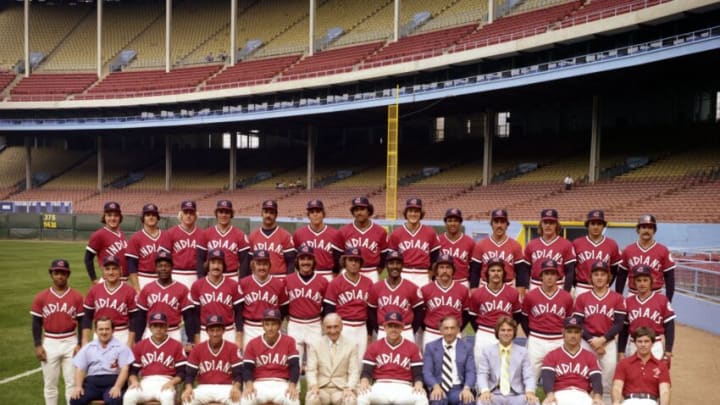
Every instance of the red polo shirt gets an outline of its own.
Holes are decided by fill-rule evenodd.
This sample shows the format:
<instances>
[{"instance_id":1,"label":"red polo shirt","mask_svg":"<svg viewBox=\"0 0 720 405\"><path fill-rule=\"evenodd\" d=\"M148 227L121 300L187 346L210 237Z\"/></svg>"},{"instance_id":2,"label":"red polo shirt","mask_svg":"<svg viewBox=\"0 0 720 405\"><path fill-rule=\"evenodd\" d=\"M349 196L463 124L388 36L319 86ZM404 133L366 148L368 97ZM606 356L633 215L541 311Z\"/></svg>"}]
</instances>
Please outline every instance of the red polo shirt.
<instances>
[{"instance_id":1,"label":"red polo shirt","mask_svg":"<svg viewBox=\"0 0 720 405\"><path fill-rule=\"evenodd\" d=\"M627 397L631 394L644 393L659 397L659 387L661 383L666 383L670 384L670 377L668 368L665 362L656 359L651 355L644 365L642 360L635 354L622 360L617 366L615 373L614 380L619 380L624 381L622 396Z\"/></svg>"}]
</instances>

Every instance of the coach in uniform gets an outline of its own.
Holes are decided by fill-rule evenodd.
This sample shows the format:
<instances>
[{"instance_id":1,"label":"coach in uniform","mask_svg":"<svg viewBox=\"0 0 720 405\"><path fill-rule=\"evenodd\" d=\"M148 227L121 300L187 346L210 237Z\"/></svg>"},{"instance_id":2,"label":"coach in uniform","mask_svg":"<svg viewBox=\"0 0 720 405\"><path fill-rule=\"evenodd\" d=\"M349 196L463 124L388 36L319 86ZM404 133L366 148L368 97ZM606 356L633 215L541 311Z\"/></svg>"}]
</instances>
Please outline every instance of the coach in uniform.
<instances>
[{"instance_id":1,"label":"coach in uniform","mask_svg":"<svg viewBox=\"0 0 720 405\"><path fill-rule=\"evenodd\" d=\"M56 405L58 392L57 388L60 372L62 370L65 387L66 403L69 403L70 397L74 387L74 374L72 356L80 349L81 325L80 319L84 315L83 306L83 297L78 291L69 287L67 281L70 276L70 270L69 261L62 259L57 259L52 261L48 271L52 280L52 286L35 295L30 312L32 316L32 331L35 348L35 356L41 363L43 376L45 405Z\"/></svg>"},{"instance_id":2,"label":"coach in uniform","mask_svg":"<svg viewBox=\"0 0 720 405\"><path fill-rule=\"evenodd\" d=\"M658 360L652 355L651 350L655 340L655 332L649 327L640 327L635 331L634 340L637 346L637 350L635 354L622 360L617 366L612 387L613 405L670 405L670 389L671 381L668 367L666 363Z\"/></svg>"}]
</instances>

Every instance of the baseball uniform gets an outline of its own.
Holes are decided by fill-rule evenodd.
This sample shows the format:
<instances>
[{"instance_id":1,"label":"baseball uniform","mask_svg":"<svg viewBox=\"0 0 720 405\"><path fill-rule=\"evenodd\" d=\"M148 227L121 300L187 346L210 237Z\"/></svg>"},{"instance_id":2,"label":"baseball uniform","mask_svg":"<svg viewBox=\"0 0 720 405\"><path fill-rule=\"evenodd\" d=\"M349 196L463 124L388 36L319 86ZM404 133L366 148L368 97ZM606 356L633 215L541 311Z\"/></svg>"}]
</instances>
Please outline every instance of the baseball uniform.
<instances>
[{"instance_id":1,"label":"baseball uniform","mask_svg":"<svg viewBox=\"0 0 720 405\"><path fill-rule=\"evenodd\" d=\"M91 329L92 322L104 316L107 317L113 321L114 329L113 336L125 344L128 340L130 317L137 311L136 300L136 291L123 281L120 281L118 286L114 289L109 289L107 283L99 283L92 286L88 292L84 302L85 313L83 323L83 329Z\"/></svg>"},{"instance_id":2,"label":"baseball uniform","mask_svg":"<svg viewBox=\"0 0 720 405\"><path fill-rule=\"evenodd\" d=\"M230 341L223 340L220 349L216 352L211 349L208 340L194 347L187 360L187 374L184 382L191 385L197 374L197 386L193 389L194 399L189 405L197 405L218 402L225 404L237 404L241 402L230 402L229 395L233 383L242 380L242 360L238 355L238 347Z\"/></svg>"},{"instance_id":3,"label":"baseball uniform","mask_svg":"<svg viewBox=\"0 0 720 405\"><path fill-rule=\"evenodd\" d=\"M421 295L425 307L424 330L422 343L424 348L430 341L443 337L439 330L439 326L442 319L448 316L454 316L459 325L463 325L463 312L469 310L469 289L462 284L452 281L448 287L443 287L436 281L421 287Z\"/></svg>"},{"instance_id":4,"label":"baseball uniform","mask_svg":"<svg viewBox=\"0 0 720 405\"><path fill-rule=\"evenodd\" d=\"M555 395L557 401L557 405L592 405L592 399L588 393L591 391L590 377L601 373L599 364L594 354L580 347L578 352L574 354L567 351L563 345L547 354L542 362L542 371L546 370L555 374L555 381L551 388Z\"/></svg>"},{"instance_id":5,"label":"baseball uniform","mask_svg":"<svg viewBox=\"0 0 720 405\"><path fill-rule=\"evenodd\" d=\"M122 270L122 279L127 280L129 274L125 254L128 244L125 238L124 232L120 229L114 231L105 226L94 232L89 238L86 250L97 257L98 264L101 268L105 258L109 256L114 256L120 261L119 264ZM95 280L95 274L90 274L91 278Z\"/></svg>"},{"instance_id":6,"label":"baseball uniform","mask_svg":"<svg viewBox=\"0 0 720 405\"><path fill-rule=\"evenodd\" d=\"M414 314L414 309L423 305L422 299L418 286L406 279L401 279L398 285L391 287L386 279L379 281L372 286L369 293L367 305L371 308L376 310L377 316L376 320L382 320L388 312L394 311L403 314L403 319L404 329L402 333L403 337L414 342L413 328ZM378 335L378 339L382 339L385 335L384 328L380 324Z\"/></svg>"},{"instance_id":7,"label":"baseball uniform","mask_svg":"<svg viewBox=\"0 0 720 405\"><path fill-rule=\"evenodd\" d=\"M144 403L151 400L159 400L162 405L174 405L176 390L161 390L164 385L176 376L184 377L187 361L182 344L178 341L169 337L158 344L150 338L143 339L133 347L133 354L135 359L131 367L131 374L141 374L140 388L131 388L126 391L123 398L123 404L133 405Z\"/></svg>"},{"instance_id":8,"label":"baseball uniform","mask_svg":"<svg viewBox=\"0 0 720 405\"><path fill-rule=\"evenodd\" d=\"M345 249L356 247L360 249L363 260L363 266L361 269L361 274L370 279L371 283L378 281L379 277L378 270L382 264L382 256L387 250L387 231L381 226L371 221L370 224L366 229L360 229L352 222L340 228L340 233Z\"/></svg>"},{"instance_id":9,"label":"baseball uniform","mask_svg":"<svg viewBox=\"0 0 720 405\"><path fill-rule=\"evenodd\" d=\"M557 261L559 277L557 283L561 288L565 282L565 278L568 277L567 271L569 267L574 269L574 265L576 261L576 255L572 243L566 239L557 235L552 241L546 241L541 237L536 238L531 240L526 247L524 254L526 259L531 263L531 274L530 289L538 288L542 284L541 277L541 265L544 260L551 259ZM570 289L565 286L567 291Z\"/></svg>"},{"instance_id":10,"label":"baseball uniform","mask_svg":"<svg viewBox=\"0 0 720 405\"><path fill-rule=\"evenodd\" d=\"M170 337L181 342L180 324L183 317L189 317L194 307L192 302L189 297L189 290L182 284L173 280L169 285L163 286L156 280L145 286L137 297L137 307L146 314L159 312L166 315L168 324L168 333ZM150 337L150 329L145 327L143 335L136 331L136 336ZM188 341L193 342L194 332L191 327L188 331Z\"/></svg>"},{"instance_id":11,"label":"baseball uniform","mask_svg":"<svg viewBox=\"0 0 720 405\"><path fill-rule=\"evenodd\" d=\"M242 400L243 405L256 405L270 402L283 405L299 405L299 399L291 400L286 395L291 374L290 372L291 362L300 360L296 347L296 343L292 337L281 334L273 345L266 343L264 335L254 338L247 343L244 354L244 365L247 377L248 364L254 366L253 372L249 379L253 381L256 394L252 401Z\"/></svg>"},{"instance_id":12,"label":"baseball uniform","mask_svg":"<svg viewBox=\"0 0 720 405\"><path fill-rule=\"evenodd\" d=\"M419 287L427 284L431 281L428 274L431 264L431 254L440 250L440 244L436 232L430 227L420 224L418 228L413 232L408 229L406 224L395 229L389 237L388 242L388 249L395 250L401 253L403 257L403 270L401 276L406 279L412 282Z\"/></svg>"},{"instance_id":13,"label":"baseball uniform","mask_svg":"<svg viewBox=\"0 0 720 405\"><path fill-rule=\"evenodd\" d=\"M335 257L342 253L344 247L342 237L338 230L325 224L319 232L314 231L310 225L308 225L296 230L293 239L297 247L304 244L314 249L315 267L315 273L320 275L331 281L333 277L333 270L338 267Z\"/></svg>"},{"instance_id":14,"label":"baseball uniform","mask_svg":"<svg viewBox=\"0 0 720 405\"><path fill-rule=\"evenodd\" d=\"M256 229L251 232L249 236L249 240L251 251L264 250L269 253L271 266L270 273L274 276L283 278L287 276L288 272L288 267L285 258L285 254L295 252L295 245L291 234L284 229L276 225L274 230L267 235L262 228Z\"/></svg>"},{"instance_id":15,"label":"baseball uniform","mask_svg":"<svg viewBox=\"0 0 720 405\"><path fill-rule=\"evenodd\" d=\"M414 393L412 385L414 380L412 367L422 367L423 361L422 355L417 345L410 340L401 337L400 342L394 346L385 339L378 340L369 345L363 359L363 366L372 366L372 377L374 381L370 392L366 394L359 394L357 401L358 405L369 405L373 403L400 404L412 404L417 405L428 404L427 396Z\"/></svg>"},{"instance_id":16,"label":"baseball uniform","mask_svg":"<svg viewBox=\"0 0 720 405\"><path fill-rule=\"evenodd\" d=\"M284 306L288 305L288 297L284 279L270 276L264 281L260 281L252 274L241 279L239 285L239 290L241 297L243 322L243 347L246 347L249 341L263 333L262 324L263 312L269 308L274 308L279 309Z\"/></svg>"},{"instance_id":17,"label":"baseball uniform","mask_svg":"<svg viewBox=\"0 0 720 405\"><path fill-rule=\"evenodd\" d=\"M366 323L368 307L367 305L369 294L373 284L371 280L364 276L360 275L357 283L350 280L345 273L337 277L329 284L325 298L324 303L332 306L343 321L343 325L342 335L358 345L358 351L359 361L362 361L362 357L367 346L367 340L368 332Z\"/></svg>"},{"instance_id":18,"label":"baseball uniform","mask_svg":"<svg viewBox=\"0 0 720 405\"><path fill-rule=\"evenodd\" d=\"M499 290L494 291L485 284L474 290L469 299L469 314L473 316L477 325L475 336L474 349L475 358L479 359L482 353L483 346L497 344L498 340L495 336L495 326L499 318L503 316L516 319L521 310L518 291L514 287L503 284Z\"/></svg>"},{"instance_id":19,"label":"baseball uniform","mask_svg":"<svg viewBox=\"0 0 720 405\"><path fill-rule=\"evenodd\" d=\"M240 266L240 254L246 254L249 250L249 242L247 236L239 229L231 225L227 230L223 231L216 225L203 230L201 242L198 248L206 253L207 252L214 249L218 249L223 250L226 267L224 273L225 276L233 278L236 282L238 281Z\"/></svg>"},{"instance_id":20,"label":"baseball uniform","mask_svg":"<svg viewBox=\"0 0 720 405\"><path fill-rule=\"evenodd\" d=\"M653 290L660 290L665 286L664 273L675 269L676 265L669 250L663 245L655 241L653 245L646 249L641 247L637 241L627 246L622 252L622 262L620 266L621 271L629 272L629 281L628 286L632 294L638 293L635 287L633 273L628 271L639 265L649 266L652 271L653 280L652 285Z\"/></svg>"},{"instance_id":21,"label":"baseball uniform","mask_svg":"<svg viewBox=\"0 0 720 405\"><path fill-rule=\"evenodd\" d=\"M655 358L662 359L665 351L671 351L673 342L667 336L663 346L663 337L665 334L665 325L675 319L676 315L667 297L660 293L653 291L647 298L641 299L639 295L634 295L626 298L628 333L632 336L638 328L643 326L651 328L656 333L656 341L652 348L652 353ZM636 348L631 338L627 346L626 353L629 356L636 352Z\"/></svg>"},{"instance_id":22,"label":"baseball uniform","mask_svg":"<svg viewBox=\"0 0 720 405\"><path fill-rule=\"evenodd\" d=\"M195 281L202 276L197 273L197 249L202 243L202 230L196 226L191 230L187 230L180 225L176 225L167 231L167 237L161 241L161 248L171 253L173 260L173 267L172 276L174 280L181 283L190 289Z\"/></svg>"},{"instance_id":23,"label":"baseball uniform","mask_svg":"<svg viewBox=\"0 0 720 405\"><path fill-rule=\"evenodd\" d=\"M322 338L321 317L323 306L323 302L329 283L326 278L316 272L306 278L296 272L289 275L285 280L288 299L288 310L289 314L288 329L288 334L295 339L300 360L302 361L305 346L317 342Z\"/></svg>"},{"instance_id":24,"label":"baseball uniform","mask_svg":"<svg viewBox=\"0 0 720 405\"><path fill-rule=\"evenodd\" d=\"M155 266L155 258L161 244L162 239L166 233L158 229L157 234L154 236L147 233L145 229L141 229L130 238L125 254L126 260L129 263L134 260L137 264L137 269L130 265L128 271L130 273L137 271L140 290L148 284L157 279L157 274Z\"/></svg>"},{"instance_id":25,"label":"baseball uniform","mask_svg":"<svg viewBox=\"0 0 720 405\"><path fill-rule=\"evenodd\" d=\"M453 275L454 280L461 283L467 283L469 279L470 262L472 258L472 253L476 242L469 236L461 232L459 236L454 242L449 237L446 231L437 236L440 244L440 254L446 254L454 257L454 263L455 271Z\"/></svg>"},{"instance_id":26,"label":"baseball uniform","mask_svg":"<svg viewBox=\"0 0 720 405\"><path fill-rule=\"evenodd\" d=\"M587 235L574 240L573 244L577 260L575 271L575 281L576 285L575 296L592 290L591 277L591 267L594 262L601 261L607 263L611 266L617 266L621 264L622 259L618 245L613 239L603 236L601 240L597 242L593 241Z\"/></svg>"},{"instance_id":27,"label":"baseball uniform","mask_svg":"<svg viewBox=\"0 0 720 405\"><path fill-rule=\"evenodd\" d=\"M520 244L514 239L507 236L500 244L490 237L485 238L479 241L474 247L472 255L472 261L481 265L480 278L480 284L486 283L487 279L487 263L493 259L502 259L504 263L505 278L505 282L510 285L515 285L516 273L515 267L523 263L527 263ZM475 285L470 286L475 287Z\"/></svg>"},{"instance_id":28,"label":"baseball uniform","mask_svg":"<svg viewBox=\"0 0 720 405\"><path fill-rule=\"evenodd\" d=\"M190 299L195 307L200 321L200 341L204 341L208 339L205 321L210 315L220 315L225 322L225 331L223 338L231 342L235 342L236 334L236 312L242 301L242 295L238 288L238 283L227 277L223 277L219 283L215 284L208 277L204 277L194 282L190 291Z\"/></svg>"}]
</instances>

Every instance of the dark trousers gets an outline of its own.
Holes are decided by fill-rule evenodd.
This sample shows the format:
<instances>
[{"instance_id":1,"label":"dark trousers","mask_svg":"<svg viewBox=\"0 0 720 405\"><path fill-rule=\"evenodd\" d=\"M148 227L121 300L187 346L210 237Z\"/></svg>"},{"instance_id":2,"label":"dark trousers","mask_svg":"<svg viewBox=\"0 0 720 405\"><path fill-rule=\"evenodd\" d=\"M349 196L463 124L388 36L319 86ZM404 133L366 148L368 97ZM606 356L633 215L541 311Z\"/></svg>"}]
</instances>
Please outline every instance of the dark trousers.
<instances>
[{"instance_id":1,"label":"dark trousers","mask_svg":"<svg viewBox=\"0 0 720 405\"><path fill-rule=\"evenodd\" d=\"M463 385L454 385L447 393L445 398L441 400L433 400L429 401L429 405L463 405L460 401L459 396L463 388Z\"/></svg>"},{"instance_id":2,"label":"dark trousers","mask_svg":"<svg viewBox=\"0 0 720 405\"><path fill-rule=\"evenodd\" d=\"M122 405L122 396L115 398L109 398L109 392L117 380L118 375L100 375L98 376L89 376L84 379L83 386L84 394L78 399L71 399L70 405L87 405L94 400L103 400L106 405Z\"/></svg>"}]
</instances>

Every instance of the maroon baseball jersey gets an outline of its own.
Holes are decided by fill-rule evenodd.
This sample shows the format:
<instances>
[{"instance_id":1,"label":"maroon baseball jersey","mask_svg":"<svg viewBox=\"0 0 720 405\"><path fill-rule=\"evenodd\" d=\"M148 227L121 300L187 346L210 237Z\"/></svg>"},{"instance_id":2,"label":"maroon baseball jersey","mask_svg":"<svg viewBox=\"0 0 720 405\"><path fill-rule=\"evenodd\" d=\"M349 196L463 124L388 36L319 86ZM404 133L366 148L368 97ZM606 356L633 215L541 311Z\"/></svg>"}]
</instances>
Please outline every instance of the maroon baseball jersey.
<instances>
[{"instance_id":1,"label":"maroon baseball jersey","mask_svg":"<svg viewBox=\"0 0 720 405\"><path fill-rule=\"evenodd\" d=\"M270 276L263 282L258 281L254 275L249 275L240 280L238 289L240 293L243 304L243 316L244 320L254 321L258 322L262 319L265 309L272 308L278 308L289 303L284 279L274 277Z\"/></svg>"},{"instance_id":2,"label":"maroon baseball jersey","mask_svg":"<svg viewBox=\"0 0 720 405\"><path fill-rule=\"evenodd\" d=\"M197 262L197 249L202 243L202 230L196 226L191 232L186 231L180 224L167 230L167 237L161 241L161 247L172 254L174 274L196 275Z\"/></svg>"},{"instance_id":3,"label":"maroon baseball jersey","mask_svg":"<svg viewBox=\"0 0 720 405\"><path fill-rule=\"evenodd\" d=\"M290 378L289 367L289 361L294 358L299 358L299 354L297 350L295 341L292 337L281 334L273 345L269 345L265 340L263 335L257 337L249 341L244 352L244 362L254 364L254 380L271 379L280 379L287 380Z\"/></svg>"},{"instance_id":4,"label":"maroon baseball jersey","mask_svg":"<svg viewBox=\"0 0 720 405\"><path fill-rule=\"evenodd\" d=\"M407 269L419 269L424 275L430 267L430 253L436 251L441 248L439 242L436 232L430 227L420 224L418 229L412 232L403 224L392 232L388 240L388 248L402 253L403 257L403 267Z\"/></svg>"},{"instance_id":5,"label":"maroon baseball jersey","mask_svg":"<svg viewBox=\"0 0 720 405\"><path fill-rule=\"evenodd\" d=\"M244 232L234 226L230 225L229 229L223 232L216 225L203 230L201 243L198 247L203 250L208 251L215 249L219 249L225 252L226 273L237 273L240 265L238 253L249 250L249 244L248 239Z\"/></svg>"},{"instance_id":6,"label":"maroon baseball jersey","mask_svg":"<svg viewBox=\"0 0 720 405\"><path fill-rule=\"evenodd\" d=\"M614 379L624 381L622 395L627 398L631 393L647 393L659 398L659 387L661 383L671 383L670 374L666 362L656 359L651 355L644 365L642 361L636 353L622 360L617 364Z\"/></svg>"},{"instance_id":7,"label":"maroon baseball jersey","mask_svg":"<svg viewBox=\"0 0 720 405\"><path fill-rule=\"evenodd\" d=\"M586 349L580 348L578 352L573 355L566 350L564 346L558 348L547 353L542 364L542 370L549 370L554 372L556 376L552 391L559 391L569 389L577 389L589 392L591 391L590 376L594 374L600 374L601 370L596 355Z\"/></svg>"},{"instance_id":8,"label":"maroon baseball jersey","mask_svg":"<svg viewBox=\"0 0 720 405\"><path fill-rule=\"evenodd\" d=\"M119 229L117 231L113 231L106 227L102 227L96 231L90 236L86 250L96 255L98 264L101 268L104 258L110 256L116 256L120 262L119 265L121 266L123 277L128 277L128 272L125 254L128 245L123 231Z\"/></svg>"},{"instance_id":9,"label":"maroon baseball jersey","mask_svg":"<svg viewBox=\"0 0 720 405\"><path fill-rule=\"evenodd\" d=\"M155 259L157 253L161 245L162 238L166 236L165 232L159 230L156 237L150 236L143 228L141 230L133 234L129 241L125 254L126 257L130 257L138 260L138 272L143 273L149 276L156 276Z\"/></svg>"},{"instance_id":10,"label":"maroon baseball jersey","mask_svg":"<svg viewBox=\"0 0 720 405\"><path fill-rule=\"evenodd\" d=\"M503 284L498 291L493 291L486 285L482 285L471 293L469 304L469 313L475 317L479 327L493 332L497 321L502 316L512 317L521 312L521 308L517 289L511 286Z\"/></svg>"},{"instance_id":11,"label":"maroon baseball jersey","mask_svg":"<svg viewBox=\"0 0 720 405\"><path fill-rule=\"evenodd\" d=\"M250 246L252 251L261 250L265 250L269 253L271 266L270 273L274 275L280 275L284 277L287 273L287 267L284 256L285 253L294 251L295 247L292 236L289 232L282 228L277 226L273 232L268 236L263 233L261 229L256 229L250 233L249 240Z\"/></svg>"},{"instance_id":12,"label":"maroon baseball jersey","mask_svg":"<svg viewBox=\"0 0 720 405\"><path fill-rule=\"evenodd\" d=\"M363 359L363 363L374 367L372 376L375 381L413 383L413 377L411 368L415 366L422 366L423 360L420 350L417 345L409 340L402 338L398 345L392 346L386 338L374 342L369 345L366 351Z\"/></svg>"},{"instance_id":13,"label":"maroon baseball jersey","mask_svg":"<svg viewBox=\"0 0 720 405\"><path fill-rule=\"evenodd\" d=\"M516 277L514 265L527 261L523 253L522 248L518 242L512 238L507 236L502 243L496 243L490 236L479 241L474 247L472 255L472 260L481 264L481 281L487 280L487 263L492 259L498 258L503 260L505 264L505 282L513 281Z\"/></svg>"},{"instance_id":14,"label":"maroon baseball jersey","mask_svg":"<svg viewBox=\"0 0 720 405\"><path fill-rule=\"evenodd\" d=\"M613 326L616 315L626 315L625 300L619 293L608 289L604 296L598 296L594 291L590 291L577 297L575 303L574 315L584 317L584 329L593 336L603 336Z\"/></svg>"},{"instance_id":15,"label":"maroon baseball jersey","mask_svg":"<svg viewBox=\"0 0 720 405\"><path fill-rule=\"evenodd\" d=\"M297 247L304 244L313 248L316 267L316 271L324 272L326 273L332 270L335 266L334 257L333 255L335 251L339 252L343 252L343 242L339 231L332 227L325 225L321 231L316 232L308 225L296 230L293 239Z\"/></svg>"},{"instance_id":16,"label":"maroon baseball jersey","mask_svg":"<svg viewBox=\"0 0 720 405\"><path fill-rule=\"evenodd\" d=\"M238 283L230 278L223 277L219 283L215 284L210 281L207 276L194 282L190 290L190 298L193 304L200 309L200 321L203 326L207 318L211 315L220 315L226 323L226 325L232 324L235 318L234 313L234 306L242 302L242 296L238 288Z\"/></svg>"},{"instance_id":17,"label":"maroon baseball jersey","mask_svg":"<svg viewBox=\"0 0 720 405\"><path fill-rule=\"evenodd\" d=\"M385 319L385 314L389 312L400 312L403 316L403 321L405 325L411 325L414 318L414 314L413 309L423 304L419 288L412 282L401 278L399 285L391 287L386 280L380 280L373 285L370 290L367 304L372 308L377 308L377 319L381 320Z\"/></svg>"},{"instance_id":18,"label":"maroon baseball jersey","mask_svg":"<svg viewBox=\"0 0 720 405\"><path fill-rule=\"evenodd\" d=\"M340 228L341 237L345 248L351 248L356 247L360 249L363 259L363 269L379 267L381 259L381 254L387 250L387 231L381 226L373 222L366 230L361 230L352 222Z\"/></svg>"},{"instance_id":19,"label":"maroon baseball jersey","mask_svg":"<svg viewBox=\"0 0 720 405\"><path fill-rule=\"evenodd\" d=\"M628 286L631 291L636 291L632 269L639 265L644 265L650 267L652 271L653 279L652 287L655 291L664 287L664 272L674 269L676 265L667 247L657 242L647 249L643 248L636 242L629 245L623 250L621 267L629 272L629 282Z\"/></svg>"},{"instance_id":20,"label":"maroon baseball jersey","mask_svg":"<svg viewBox=\"0 0 720 405\"><path fill-rule=\"evenodd\" d=\"M238 355L238 347L234 343L223 340L220 348L217 352L213 352L209 345L209 341L202 342L194 347L189 356L187 362L187 366L197 370L197 384L224 384L229 385L233 383L232 368L242 365L242 360Z\"/></svg>"},{"instance_id":21,"label":"maroon baseball jersey","mask_svg":"<svg viewBox=\"0 0 720 405\"><path fill-rule=\"evenodd\" d=\"M462 312L469 309L469 290L465 285L453 281L448 288L443 288L436 280L422 287L421 288L421 296L426 307L426 311L424 321L424 326L436 331L442 319L448 316L454 316L457 320L459 325L463 324Z\"/></svg>"},{"instance_id":22,"label":"maroon baseball jersey","mask_svg":"<svg viewBox=\"0 0 720 405\"><path fill-rule=\"evenodd\" d=\"M601 240L596 243L587 236L574 239L573 244L577 259L575 280L577 285L587 288L592 288L591 281L591 267L594 262L598 261L602 261L612 266L619 265L622 261L622 259L618 245L613 239L603 236Z\"/></svg>"},{"instance_id":23,"label":"maroon baseball jersey","mask_svg":"<svg viewBox=\"0 0 720 405\"><path fill-rule=\"evenodd\" d=\"M139 367L141 376L145 377L153 375L159 375L173 377L176 375L176 367L185 367L187 360L181 343L167 336L163 343L157 344L150 337L142 340L133 346L134 361L132 366Z\"/></svg>"},{"instance_id":24,"label":"maroon baseball jersey","mask_svg":"<svg viewBox=\"0 0 720 405\"><path fill-rule=\"evenodd\" d=\"M43 328L46 336L57 338L62 338L74 335L77 328L79 318L84 315L83 306L83 297L79 292L73 289L69 288L61 294L57 293L53 288L47 288L36 295L32 303L30 311L31 315L39 317L43 319Z\"/></svg>"},{"instance_id":25,"label":"maroon baseball jersey","mask_svg":"<svg viewBox=\"0 0 720 405\"><path fill-rule=\"evenodd\" d=\"M562 336L563 326L563 320L573 314L573 300L571 295L565 290L558 288L553 295L548 296L542 288L537 288L528 292L521 303L522 313L528 317L530 331L540 336L550 338L558 338Z\"/></svg>"},{"instance_id":26,"label":"maroon baseball jersey","mask_svg":"<svg viewBox=\"0 0 720 405\"><path fill-rule=\"evenodd\" d=\"M137 311L136 300L136 291L126 283L121 281L119 286L111 291L107 288L107 283L97 283L90 288L84 302L84 308L94 311L94 321L99 318L105 316L111 319L115 327L128 326L129 318L130 313Z\"/></svg>"},{"instance_id":27,"label":"maroon baseball jersey","mask_svg":"<svg viewBox=\"0 0 720 405\"><path fill-rule=\"evenodd\" d=\"M654 330L656 336L664 335L664 324L675 319L676 315L671 305L666 296L657 292L652 292L647 298L643 300L637 295L630 296L626 300L627 317L626 321L629 325L629 333L632 336L638 328L643 326L648 327Z\"/></svg>"},{"instance_id":28,"label":"maroon baseball jersey","mask_svg":"<svg viewBox=\"0 0 720 405\"><path fill-rule=\"evenodd\" d=\"M187 309L193 307L193 304L188 297L189 293L187 288L184 284L173 281L167 286L161 285L157 280L146 285L141 291L137 298L137 306L149 314L158 312L166 314L168 325L172 327L179 325L182 319L182 312Z\"/></svg>"},{"instance_id":29,"label":"maroon baseball jersey","mask_svg":"<svg viewBox=\"0 0 720 405\"><path fill-rule=\"evenodd\" d=\"M336 311L342 320L351 320L355 321L367 319L367 304L369 293L373 284L371 280L361 275L358 281L354 282L348 279L345 272L331 281L328 287L324 301L336 307Z\"/></svg>"},{"instance_id":30,"label":"maroon baseball jersey","mask_svg":"<svg viewBox=\"0 0 720 405\"><path fill-rule=\"evenodd\" d=\"M447 233L441 233L438 238L441 248L440 254L447 254L453 257L455 269L453 276L454 280L465 281L469 279L469 269L473 251L475 244L474 240L469 236L461 233L459 238L457 240L453 241L448 238Z\"/></svg>"},{"instance_id":31,"label":"maroon baseball jersey","mask_svg":"<svg viewBox=\"0 0 720 405\"><path fill-rule=\"evenodd\" d=\"M556 261L558 265L559 278L556 284L561 285L564 283L565 273L564 265L576 262L576 255L572 243L564 238L558 236L548 243L540 237L531 240L526 247L525 252L525 257L531 264L531 283L535 284L539 286L541 283L541 263L547 259L552 259Z\"/></svg>"},{"instance_id":32,"label":"maroon baseball jersey","mask_svg":"<svg viewBox=\"0 0 720 405\"><path fill-rule=\"evenodd\" d=\"M329 284L326 278L315 273L307 282L300 277L299 273L296 272L291 274L285 279L286 287L289 303L289 316L303 320L318 318L322 312L322 308L323 300Z\"/></svg>"}]
</instances>

